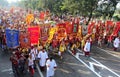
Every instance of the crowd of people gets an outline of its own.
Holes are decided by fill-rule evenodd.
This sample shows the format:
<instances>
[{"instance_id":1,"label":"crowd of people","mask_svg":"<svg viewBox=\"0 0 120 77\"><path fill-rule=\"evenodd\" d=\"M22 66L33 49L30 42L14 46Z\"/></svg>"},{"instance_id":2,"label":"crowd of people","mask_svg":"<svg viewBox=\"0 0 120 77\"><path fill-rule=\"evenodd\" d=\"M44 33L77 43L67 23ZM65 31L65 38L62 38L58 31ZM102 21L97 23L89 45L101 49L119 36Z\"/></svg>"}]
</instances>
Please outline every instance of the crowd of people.
<instances>
[{"instance_id":1,"label":"crowd of people","mask_svg":"<svg viewBox=\"0 0 120 77\"><path fill-rule=\"evenodd\" d=\"M116 35L115 36L110 34L109 31L107 34L106 31L105 26L105 22L100 22L99 20L95 21L95 19L93 19L89 22L95 22L94 26L96 29L95 33L92 29L91 33L87 34L82 34L80 37L76 36L71 37L69 36L64 37L62 40L57 40L56 42L56 38L52 38L54 39L49 43L47 43L44 45L40 43L39 45L31 45L30 48L24 48L18 47L14 49L11 50L13 50L12 55L10 58L10 60L12 63L12 68L14 73L16 77L20 75L19 74L23 73L24 74L26 72L27 68L29 72L32 77L34 76L35 70L37 67L36 65L38 64L41 70L41 71L45 71L46 68L46 77L49 77L54 76L54 70L57 66L56 62L53 58L53 54L51 57L51 53L55 50L56 54L60 56L60 59L63 59L64 55L63 57L64 52L68 49L70 49L73 55L75 55L77 51L76 49L80 49L84 51L85 55L89 57L90 55L91 46L97 42L98 46L102 47L103 43L105 45L107 45L107 47L113 46L115 52L119 48L120 40L119 33ZM50 21L54 21L56 23L63 23L66 21L72 22L76 22L80 25L79 26L85 25L88 18L82 16L76 17L69 15L63 15L59 16L52 14L54 15L48 15L44 20L40 20L38 11L32 11L20 9L18 10L14 10L13 12L13 9L8 11L6 10L0 9L0 44L3 49L6 47L6 40L5 29L13 29L21 31L25 31L27 27L33 25L37 25L52 22ZM31 22L27 23L25 22L27 14L32 14L34 15L34 19ZM82 30L88 30L83 28ZM57 35L56 33L55 35Z\"/></svg>"},{"instance_id":2,"label":"crowd of people","mask_svg":"<svg viewBox=\"0 0 120 77\"><path fill-rule=\"evenodd\" d=\"M25 52L22 52L19 48L14 50L12 53L11 57L10 58L11 63L12 61L12 66L13 72L15 77L19 77L21 73L22 74L25 74L27 71L30 72L30 76L33 77L35 72L36 69L37 71L37 64L39 65L40 69L42 72L46 70L46 77L54 76L54 70L57 66L56 62L51 55L49 58L48 55L45 49L46 48L37 49L36 46L31 46L30 50L28 51L25 50Z\"/></svg>"}]
</instances>

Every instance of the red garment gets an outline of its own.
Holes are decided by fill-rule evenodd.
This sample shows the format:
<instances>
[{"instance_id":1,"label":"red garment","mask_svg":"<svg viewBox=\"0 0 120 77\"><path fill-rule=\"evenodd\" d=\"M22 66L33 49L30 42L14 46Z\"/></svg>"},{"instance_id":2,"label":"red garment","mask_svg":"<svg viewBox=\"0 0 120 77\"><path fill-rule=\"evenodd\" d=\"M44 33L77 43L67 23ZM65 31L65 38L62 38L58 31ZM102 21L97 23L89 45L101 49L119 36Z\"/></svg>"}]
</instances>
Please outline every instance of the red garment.
<instances>
[{"instance_id":1,"label":"red garment","mask_svg":"<svg viewBox=\"0 0 120 77\"><path fill-rule=\"evenodd\" d=\"M90 52L85 52L85 56L89 56L90 54Z\"/></svg>"},{"instance_id":2,"label":"red garment","mask_svg":"<svg viewBox=\"0 0 120 77\"><path fill-rule=\"evenodd\" d=\"M57 40L53 40L52 42L52 46L53 48L57 47L58 43Z\"/></svg>"},{"instance_id":3,"label":"red garment","mask_svg":"<svg viewBox=\"0 0 120 77\"><path fill-rule=\"evenodd\" d=\"M34 75L34 71L35 72L33 67L31 66L29 66L29 70L32 76Z\"/></svg>"},{"instance_id":4,"label":"red garment","mask_svg":"<svg viewBox=\"0 0 120 77\"><path fill-rule=\"evenodd\" d=\"M93 28L95 24L94 22L90 22L92 23L88 25L88 34L92 33Z\"/></svg>"},{"instance_id":5,"label":"red garment","mask_svg":"<svg viewBox=\"0 0 120 77\"><path fill-rule=\"evenodd\" d=\"M111 42L113 38L114 37L110 36L108 37L108 41L110 41Z\"/></svg>"},{"instance_id":6,"label":"red garment","mask_svg":"<svg viewBox=\"0 0 120 77\"><path fill-rule=\"evenodd\" d=\"M18 51L16 51L15 54L17 57L17 59L20 59L21 55L22 54Z\"/></svg>"},{"instance_id":7,"label":"red garment","mask_svg":"<svg viewBox=\"0 0 120 77\"><path fill-rule=\"evenodd\" d=\"M44 19L45 18L45 14L42 10L40 13L40 19Z\"/></svg>"},{"instance_id":8,"label":"red garment","mask_svg":"<svg viewBox=\"0 0 120 77\"><path fill-rule=\"evenodd\" d=\"M14 56L13 55L10 57L10 61L13 63L11 64L18 65L18 59Z\"/></svg>"}]
</instances>

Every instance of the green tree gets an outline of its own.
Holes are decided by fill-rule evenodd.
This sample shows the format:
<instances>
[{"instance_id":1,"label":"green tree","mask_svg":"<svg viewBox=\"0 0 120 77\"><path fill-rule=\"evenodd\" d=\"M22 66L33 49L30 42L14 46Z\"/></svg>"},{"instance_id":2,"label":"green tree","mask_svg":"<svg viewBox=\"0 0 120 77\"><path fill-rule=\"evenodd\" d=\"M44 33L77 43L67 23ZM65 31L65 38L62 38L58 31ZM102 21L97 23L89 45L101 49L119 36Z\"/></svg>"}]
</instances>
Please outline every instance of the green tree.
<instances>
[{"instance_id":1,"label":"green tree","mask_svg":"<svg viewBox=\"0 0 120 77\"><path fill-rule=\"evenodd\" d=\"M78 12L79 8L79 1L77 0L64 0L62 3L61 10L66 13L66 12L74 15Z\"/></svg>"},{"instance_id":2,"label":"green tree","mask_svg":"<svg viewBox=\"0 0 120 77\"><path fill-rule=\"evenodd\" d=\"M89 17L87 24L88 24L91 19L93 15L94 10L97 8L97 4L99 0L64 0L62 4L61 9L66 12L67 11L69 13L73 14L80 13L80 15L87 16Z\"/></svg>"},{"instance_id":3,"label":"green tree","mask_svg":"<svg viewBox=\"0 0 120 77\"><path fill-rule=\"evenodd\" d=\"M103 18L106 19L111 19L113 16L116 10L116 6L118 2L117 0L101 0L100 2L99 0L98 7L97 11L102 14Z\"/></svg>"}]
</instances>

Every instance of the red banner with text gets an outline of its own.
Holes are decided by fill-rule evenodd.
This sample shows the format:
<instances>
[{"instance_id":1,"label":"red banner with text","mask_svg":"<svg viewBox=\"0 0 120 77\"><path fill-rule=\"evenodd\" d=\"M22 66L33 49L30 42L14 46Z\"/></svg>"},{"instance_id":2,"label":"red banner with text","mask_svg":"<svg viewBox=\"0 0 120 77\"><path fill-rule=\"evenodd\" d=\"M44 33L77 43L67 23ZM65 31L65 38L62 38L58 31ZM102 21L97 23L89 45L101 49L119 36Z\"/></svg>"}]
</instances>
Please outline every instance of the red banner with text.
<instances>
[{"instance_id":1,"label":"red banner with text","mask_svg":"<svg viewBox=\"0 0 120 77\"><path fill-rule=\"evenodd\" d=\"M35 27L30 27L29 26L28 31L30 34L30 39L31 45L35 45L39 43L40 33L40 27L38 26L33 26Z\"/></svg>"}]
</instances>

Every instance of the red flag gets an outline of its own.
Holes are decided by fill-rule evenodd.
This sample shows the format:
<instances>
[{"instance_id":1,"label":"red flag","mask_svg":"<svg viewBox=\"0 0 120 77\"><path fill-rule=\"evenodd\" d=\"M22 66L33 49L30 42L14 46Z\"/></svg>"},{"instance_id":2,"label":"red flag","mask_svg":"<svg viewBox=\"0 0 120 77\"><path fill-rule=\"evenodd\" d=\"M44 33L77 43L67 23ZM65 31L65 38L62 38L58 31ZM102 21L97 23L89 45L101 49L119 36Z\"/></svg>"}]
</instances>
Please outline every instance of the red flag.
<instances>
[{"instance_id":1,"label":"red flag","mask_svg":"<svg viewBox=\"0 0 120 77\"><path fill-rule=\"evenodd\" d=\"M73 33L72 32L72 24L69 22L64 23L66 24L66 30L67 34Z\"/></svg>"},{"instance_id":2,"label":"red flag","mask_svg":"<svg viewBox=\"0 0 120 77\"><path fill-rule=\"evenodd\" d=\"M30 34L30 38L31 44L34 44L32 45L38 44L40 36L40 27L36 26L34 27L30 27L29 26L28 31Z\"/></svg>"},{"instance_id":3,"label":"red flag","mask_svg":"<svg viewBox=\"0 0 120 77\"><path fill-rule=\"evenodd\" d=\"M66 26L66 24L64 23L60 23L56 25L60 28L65 28Z\"/></svg>"},{"instance_id":4,"label":"red flag","mask_svg":"<svg viewBox=\"0 0 120 77\"><path fill-rule=\"evenodd\" d=\"M88 26L88 34L92 33L93 28L95 23L93 22L91 22Z\"/></svg>"},{"instance_id":5,"label":"red flag","mask_svg":"<svg viewBox=\"0 0 120 77\"><path fill-rule=\"evenodd\" d=\"M40 13L40 19L44 20L43 19L45 18L45 14L42 10Z\"/></svg>"},{"instance_id":6,"label":"red flag","mask_svg":"<svg viewBox=\"0 0 120 77\"><path fill-rule=\"evenodd\" d=\"M106 21L106 24L112 26L113 25L113 21Z\"/></svg>"},{"instance_id":7,"label":"red flag","mask_svg":"<svg viewBox=\"0 0 120 77\"><path fill-rule=\"evenodd\" d=\"M66 37L66 24L65 23L61 23L57 25L59 27L57 33L58 35L57 39L61 40Z\"/></svg>"},{"instance_id":8,"label":"red flag","mask_svg":"<svg viewBox=\"0 0 120 77\"><path fill-rule=\"evenodd\" d=\"M120 22L116 22L116 24L115 28L113 32L113 36L117 36L119 31L120 31Z\"/></svg>"},{"instance_id":9,"label":"red flag","mask_svg":"<svg viewBox=\"0 0 120 77\"><path fill-rule=\"evenodd\" d=\"M106 22L106 26L105 27L107 32L111 31L110 30L110 26L113 26L113 21L109 21L111 20L107 21Z\"/></svg>"}]
</instances>

